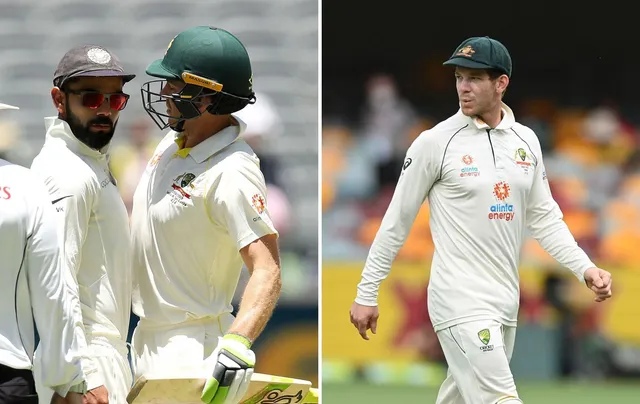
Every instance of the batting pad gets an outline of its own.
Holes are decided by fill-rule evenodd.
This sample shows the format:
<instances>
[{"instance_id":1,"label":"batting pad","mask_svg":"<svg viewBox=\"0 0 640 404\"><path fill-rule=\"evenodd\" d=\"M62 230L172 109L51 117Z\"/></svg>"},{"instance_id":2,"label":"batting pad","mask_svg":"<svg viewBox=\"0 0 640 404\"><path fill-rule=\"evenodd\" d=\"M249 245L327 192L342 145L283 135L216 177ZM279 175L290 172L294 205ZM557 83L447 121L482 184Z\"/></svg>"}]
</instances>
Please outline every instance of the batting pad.
<instances>
[{"instance_id":1,"label":"batting pad","mask_svg":"<svg viewBox=\"0 0 640 404\"><path fill-rule=\"evenodd\" d=\"M140 377L135 383L127 397L127 404L202 404L200 397L206 381L204 378L182 378L164 379L149 377ZM319 402L318 390L313 388L310 381L258 373L253 373L247 392L239 404L263 404L274 403L311 404Z\"/></svg>"}]
</instances>

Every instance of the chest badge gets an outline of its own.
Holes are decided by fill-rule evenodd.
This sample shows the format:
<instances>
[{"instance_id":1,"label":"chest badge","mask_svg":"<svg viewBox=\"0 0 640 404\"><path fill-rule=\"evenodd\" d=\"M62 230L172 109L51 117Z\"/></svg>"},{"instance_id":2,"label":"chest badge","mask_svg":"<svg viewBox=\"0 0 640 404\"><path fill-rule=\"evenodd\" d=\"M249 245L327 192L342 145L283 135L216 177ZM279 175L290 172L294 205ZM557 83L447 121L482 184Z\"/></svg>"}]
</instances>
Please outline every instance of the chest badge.
<instances>
[{"instance_id":1,"label":"chest badge","mask_svg":"<svg viewBox=\"0 0 640 404\"><path fill-rule=\"evenodd\" d=\"M189 187L194 188L191 184L196 177L193 173L183 173L175 178L172 183L171 187L174 191L167 191L167 193L170 193L172 197L172 202L176 203L176 202L180 203L182 199L190 199L191 195L185 188Z\"/></svg>"},{"instance_id":2,"label":"chest badge","mask_svg":"<svg viewBox=\"0 0 640 404\"><path fill-rule=\"evenodd\" d=\"M530 170L532 169L532 165L530 161L527 161L527 157L528 157L527 153L524 148L518 148L516 151L514 158L516 165L520 167L523 171L525 175L528 175Z\"/></svg>"}]
</instances>

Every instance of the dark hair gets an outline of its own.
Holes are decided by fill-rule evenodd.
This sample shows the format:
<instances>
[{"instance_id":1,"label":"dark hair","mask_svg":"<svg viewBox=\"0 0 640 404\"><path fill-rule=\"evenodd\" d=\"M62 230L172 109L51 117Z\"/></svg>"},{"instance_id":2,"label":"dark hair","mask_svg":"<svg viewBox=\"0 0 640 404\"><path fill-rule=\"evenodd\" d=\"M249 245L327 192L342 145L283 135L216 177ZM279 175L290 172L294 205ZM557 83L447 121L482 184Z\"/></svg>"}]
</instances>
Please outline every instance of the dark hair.
<instances>
[{"instance_id":1,"label":"dark hair","mask_svg":"<svg viewBox=\"0 0 640 404\"><path fill-rule=\"evenodd\" d=\"M490 79L490 80L494 81L498 79L501 75L506 75L506 73L501 70L497 69L486 69L487 73ZM505 89L502 94L502 99L506 93L507 89Z\"/></svg>"},{"instance_id":2,"label":"dark hair","mask_svg":"<svg viewBox=\"0 0 640 404\"><path fill-rule=\"evenodd\" d=\"M54 81L54 84L55 86L60 88L61 91L66 92L68 89L70 84L72 84L78 81L78 77L73 77L66 80L62 83L62 86L60 86L60 81L62 80L57 80L57 85Z\"/></svg>"},{"instance_id":3,"label":"dark hair","mask_svg":"<svg viewBox=\"0 0 640 404\"><path fill-rule=\"evenodd\" d=\"M497 69L488 69L486 70L491 80L495 80L501 76L507 74L501 70Z\"/></svg>"}]
</instances>

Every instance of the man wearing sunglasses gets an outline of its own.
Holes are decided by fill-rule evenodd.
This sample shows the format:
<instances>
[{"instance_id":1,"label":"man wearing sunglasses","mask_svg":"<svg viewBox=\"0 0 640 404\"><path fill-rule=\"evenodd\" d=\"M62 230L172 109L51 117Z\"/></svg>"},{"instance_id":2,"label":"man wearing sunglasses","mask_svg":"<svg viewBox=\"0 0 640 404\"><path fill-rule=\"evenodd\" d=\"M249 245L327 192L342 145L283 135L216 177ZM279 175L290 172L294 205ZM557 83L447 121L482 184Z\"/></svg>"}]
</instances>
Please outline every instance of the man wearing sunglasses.
<instances>
[{"instance_id":1,"label":"man wearing sunglasses","mask_svg":"<svg viewBox=\"0 0 640 404\"><path fill-rule=\"evenodd\" d=\"M126 340L130 320L132 279L128 214L109 169L108 149L118 121L120 111L125 108L129 96L123 92L123 85L136 76L126 73L115 55L103 47L92 45L82 45L69 50L61 59L54 74L51 97L58 116L45 118L46 133L44 146L32 163L32 168L43 177L60 219L60 229L64 242L64 263L76 282L82 310L84 329L89 349L83 364L86 375L88 392L85 396L85 403L124 403L132 382ZM45 402L48 396L41 391L41 403ZM54 369L40 369L46 373Z\"/></svg>"},{"instance_id":2,"label":"man wearing sunglasses","mask_svg":"<svg viewBox=\"0 0 640 404\"><path fill-rule=\"evenodd\" d=\"M134 294L133 309L140 319L133 336L135 376L152 374L158 377L167 378L206 373L210 377L202 392L202 401L206 403L237 403L246 392L256 360L251 347L264 328L280 295L281 281L278 236L268 212L265 181L255 154L239 136L245 130L245 124L232 114L255 101L250 60L245 47L234 35L222 29L200 25L183 31L171 40L163 58L150 64L145 73L158 79L144 83L142 90L144 108L161 129L172 128L159 144L134 194L132 214L132 233L134 274L138 284ZM251 275L236 316L232 315L232 301L244 263Z\"/></svg>"}]
</instances>

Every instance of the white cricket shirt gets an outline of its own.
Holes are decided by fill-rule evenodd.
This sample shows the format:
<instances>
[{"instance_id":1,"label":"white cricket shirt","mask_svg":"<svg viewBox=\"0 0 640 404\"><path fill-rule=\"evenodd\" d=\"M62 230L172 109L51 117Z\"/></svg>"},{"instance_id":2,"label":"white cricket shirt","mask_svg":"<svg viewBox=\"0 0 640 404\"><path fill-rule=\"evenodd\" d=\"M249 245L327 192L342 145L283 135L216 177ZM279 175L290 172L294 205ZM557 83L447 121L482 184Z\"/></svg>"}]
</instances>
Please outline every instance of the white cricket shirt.
<instances>
[{"instance_id":1,"label":"white cricket shirt","mask_svg":"<svg viewBox=\"0 0 640 404\"><path fill-rule=\"evenodd\" d=\"M70 386L80 383L84 378L81 366L81 349L86 347L82 327L78 297L69 286L62 265L55 212L44 186L38 178L25 168L0 160L0 251L2 266L0 273L0 295L2 299L0 306L0 364L16 369L31 369L35 343L34 320L40 334L39 346L42 351L39 361L48 372L43 373L42 384L53 388L64 397Z\"/></svg>"},{"instance_id":2,"label":"white cricket shirt","mask_svg":"<svg viewBox=\"0 0 640 404\"><path fill-rule=\"evenodd\" d=\"M192 148L179 149L182 138L171 130L159 144L142 177L134 195L132 214L132 236L134 260L134 272L138 287L133 296L133 311L143 319L155 323L174 324L197 318L214 317L233 312L231 302L236 289L243 264L239 250L266 234L277 234L267 210L266 187L257 156L239 136L246 124L236 118L240 125L228 127Z\"/></svg>"},{"instance_id":3,"label":"white cricket shirt","mask_svg":"<svg viewBox=\"0 0 640 404\"><path fill-rule=\"evenodd\" d=\"M64 243L64 260L77 282L85 332L89 343L94 338L104 337L126 349L125 343L128 332L131 309L132 285L129 220L127 211L108 167L107 155L85 145L73 135L67 123L55 117L47 117L45 121L47 130L44 146L32 163L32 169L43 177L50 194L50 198L59 214ZM96 372L97 364L88 364L88 388L103 384Z\"/></svg>"},{"instance_id":4,"label":"white cricket shirt","mask_svg":"<svg viewBox=\"0 0 640 404\"><path fill-rule=\"evenodd\" d=\"M428 289L428 305L431 320L436 332L454 324L482 319L496 319L510 326L515 326L519 304L519 278L518 269L521 249L528 230L548 253L582 280L584 271L594 265L578 245L565 224L561 211L552 196L546 176L539 140L532 130L516 122L512 110L503 103L503 119L494 130L482 121L458 113L421 134L410 147L394 194L369 253L357 291L356 302L365 305L376 305L379 285L389 272L393 261L408 235L421 204L428 198L430 209L430 226L435 247Z\"/></svg>"}]
</instances>

